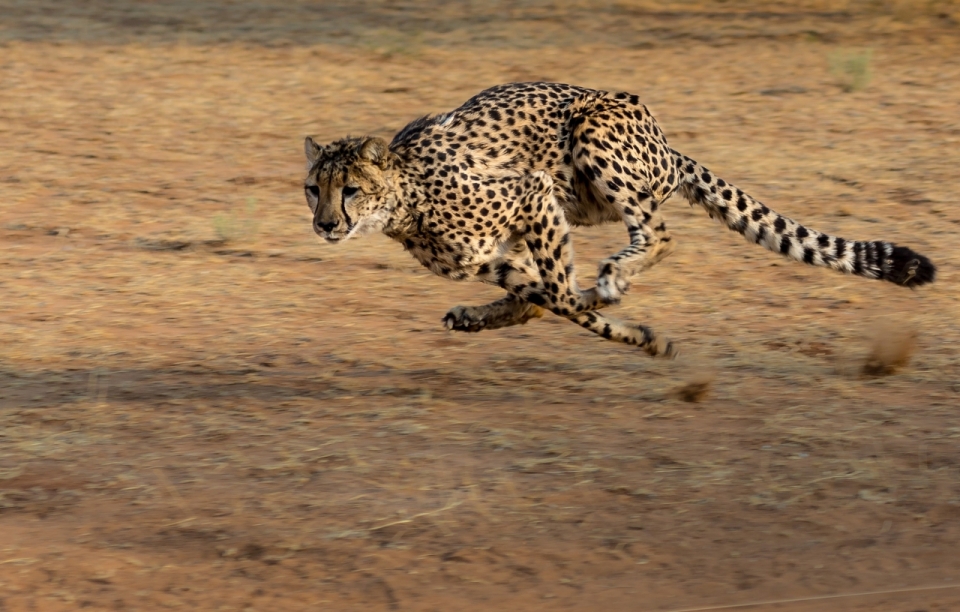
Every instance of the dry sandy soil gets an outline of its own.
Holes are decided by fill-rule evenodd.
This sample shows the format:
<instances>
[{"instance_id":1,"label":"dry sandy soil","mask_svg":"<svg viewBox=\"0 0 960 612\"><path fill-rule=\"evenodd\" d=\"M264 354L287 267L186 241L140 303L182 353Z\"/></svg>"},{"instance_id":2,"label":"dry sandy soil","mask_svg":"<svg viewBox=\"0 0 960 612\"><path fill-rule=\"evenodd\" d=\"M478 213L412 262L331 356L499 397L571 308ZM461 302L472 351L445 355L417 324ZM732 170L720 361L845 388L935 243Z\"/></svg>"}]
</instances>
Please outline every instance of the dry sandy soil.
<instances>
[{"instance_id":1,"label":"dry sandy soil","mask_svg":"<svg viewBox=\"0 0 960 612\"><path fill-rule=\"evenodd\" d=\"M71 2L0 2L0 610L634 610L731 609L941 611L960 609L960 291L957 272L960 237L960 5L948 1L484 2ZM301 189L303 136L332 140L348 133L389 136L416 115L449 109L489 84L536 78L639 93L659 118L673 145L788 215L848 238L888 238L925 252L941 267L937 284L914 291L792 264L750 245L677 199L667 208L679 251L636 284L617 316L652 325L684 347L683 360L660 362L554 319L477 335L448 334L438 323L447 307L497 298L493 289L434 278L381 236L332 248L313 237ZM581 275L626 241L622 227L578 232ZM885 377L861 374L874 342L893 352L915 335L910 364ZM867 51L868 84L830 67ZM683 402L677 389L712 379L701 402Z\"/></svg>"}]
</instances>

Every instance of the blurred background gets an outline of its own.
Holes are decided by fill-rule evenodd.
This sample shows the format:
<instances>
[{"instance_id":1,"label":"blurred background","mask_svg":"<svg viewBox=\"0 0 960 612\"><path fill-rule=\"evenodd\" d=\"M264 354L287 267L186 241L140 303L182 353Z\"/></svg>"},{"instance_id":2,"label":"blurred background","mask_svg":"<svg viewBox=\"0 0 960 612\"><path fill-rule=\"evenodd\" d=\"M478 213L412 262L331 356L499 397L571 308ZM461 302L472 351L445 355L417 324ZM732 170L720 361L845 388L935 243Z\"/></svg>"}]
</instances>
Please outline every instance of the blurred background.
<instances>
[{"instance_id":1,"label":"blurred background","mask_svg":"<svg viewBox=\"0 0 960 612\"><path fill-rule=\"evenodd\" d=\"M959 609L960 559L960 373L956 244L960 235L960 4L955 0L694 0L462 2L0 1L0 608L12 610L354 610L543 609L678 610L788 600L778 611ZM940 269L937 284L915 292L787 262L748 244L678 199L665 212L680 247L637 282L615 315L652 326L681 345L681 361L659 362L554 318L476 335L446 333L439 320L450 306L496 300L497 290L433 278L396 245L378 236L335 247L317 241L302 194L304 135L326 142L350 134L389 137L416 116L452 109L488 85L547 79L640 94L674 146L784 214L846 238L894 240L930 256ZM597 261L627 242L621 226L576 232L580 282L589 283Z\"/></svg>"}]
</instances>

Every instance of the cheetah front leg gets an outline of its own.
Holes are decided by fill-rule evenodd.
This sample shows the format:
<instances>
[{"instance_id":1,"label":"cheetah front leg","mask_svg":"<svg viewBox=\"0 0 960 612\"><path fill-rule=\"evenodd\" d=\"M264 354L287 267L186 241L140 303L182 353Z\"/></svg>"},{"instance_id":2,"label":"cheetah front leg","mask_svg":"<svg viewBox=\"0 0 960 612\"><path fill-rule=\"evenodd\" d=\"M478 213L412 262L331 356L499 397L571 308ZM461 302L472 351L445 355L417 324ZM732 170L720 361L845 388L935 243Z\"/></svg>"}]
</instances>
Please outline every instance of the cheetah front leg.
<instances>
[{"instance_id":1,"label":"cheetah front leg","mask_svg":"<svg viewBox=\"0 0 960 612\"><path fill-rule=\"evenodd\" d=\"M588 311L566 315L568 319L608 340L625 343L639 348L651 356L674 358L678 355L675 345L668 340L658 335L649 327L622 321L597 311L606 306L594 288L583 292L583 296L593 308ZM542 314L543 310L524 300L520 295L530 296L532 291L542 288L542 282L537 277L537 272L528 256L523 258L522 253L513 252L509 258L500 261L478 276L478 280L495 283L511 292L511 296L483 307L473 307L477 311L507 302L511 297L516 300L513 311L514 315L522 310L522 305L527 304L537 309ZM464 311L470 312L470 308L461 306L451 310L443 320L449 329L448 320L456 321L457 314ZM481 329L488 329L492 328L489 324ZM471 328L463 331L480 331Z\"/></svg>"},{"instance_id":2,"label":"cheetah front leg","mask_svg":"<svg viewBox=\"0 0 960 612\"><path fill-rule=\"evenodd\" d=\"M477 280L501 286L511 294L508 298L480 307L458 307L451 310L443 320L449 329L448 320L457 321L456 316L463 312L479 311L499 304L505 308L510 298L515 298L513 316L522 311L522 304L533 306L541 315L543 310L530 303L526 299L547 299L543 294L543 283L530 253L525 245L521 243L503 258L485 266L477 275ZM596 288L581 292L581 298L590 306L589 310L562 316L608 340L636 346L650 355L674 358L679 354L672 342L659 336L649 327L622 321L598 312L607 305L600 297ZM482 329L491 329L489 324Z\"/></svg>"},{"instance_id":3,"label":"cheetah front leg","mask_svg":"<svg viewBox=\"0 0 960 612\"><path fill-rule=\"evenodd\" d=\"M508 291L507 296L492 303L480 306L457 306L449 310L442 320L445 327L450 330L472 332L523 324L534 318L541 318L546 311L526 298L545 302L542 282L529 250L524 242L518 242L502 257L481 267L476 274L476 280L498 286ZM595 310L607 306L599 297L595 288L582 292L583 299Z\"/></svg>"},{"instance_id":4,"label":"cheetah front leg","mask_svg":"<svg viewBox=\"0 0 960 612\"><path fill-rule=\"evenodd\" d=\"M449 330L469 332L476 332L501 328L525 323L532 319L542 317L544 313L543 309L536 305L525 301L515 295L510 294L505 297L488 304L480 306L457 306L449 310L443 319L444 326Z\"/></svg>"},{"instance_id":5,"label":"cheetah front leg","mask_svg":"<svg viewBox=\"0 0 960 612\"><path fill-rule=\"evenodd\" d=\"M622 342L639 348L651 356L674 359L678 356L679 352L673 342L657 334L649 327L622 321L595 311L570 316L570 320L587 329L609 340Z\"/></svg>"},{"instance_id":6,"label":"cheetah front leg","mask_svg":"<svg viewBox=\"0 0 960 612\"><path fill-rule=\"evenodd\" d=\"M524 177L515 210L517 231L533 262L538 281L525 283L500 279L498 283L525 300L563 317L601 308L604 302L595 290L581 291L576 283L570 228L563 211L554 196L552 178L544 172L535 172Z\"/></svg>"},{"instance_id":7,"label":"cheetah front leg","mask_svg":"<svg viewBox=\"0 0 960 612\"><path fill-rule=\"evenodd\" d=\"M576 283L570 229L563 210L554 197L552 178L546 172L538 171L522 177L505 177L498 180L504 191L512 192L515 199L507 205L509 215L503 223L501 236L508 236L513 248L501 257L481 264L474 264L462 279L472 277L476 280L499 285L521 300L565 317L570 315L600 308L605 305L595 290L581 291ZM462 311L449 313L455 319Z\"/></svg>"}]
</instances>

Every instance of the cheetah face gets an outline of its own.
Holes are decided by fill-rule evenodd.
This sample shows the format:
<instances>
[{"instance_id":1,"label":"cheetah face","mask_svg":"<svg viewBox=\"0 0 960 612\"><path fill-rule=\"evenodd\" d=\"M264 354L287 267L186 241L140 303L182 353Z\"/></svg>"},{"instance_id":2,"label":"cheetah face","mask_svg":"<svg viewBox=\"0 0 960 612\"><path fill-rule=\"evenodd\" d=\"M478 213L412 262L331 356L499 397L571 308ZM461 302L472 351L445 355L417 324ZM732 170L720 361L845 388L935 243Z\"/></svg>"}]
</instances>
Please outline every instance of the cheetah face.
<instances>
[{"instance_id":1,"label":"cheetah face","mask_svg":"<svg viewBox=\"0 0 960 612\"><path fill-rule=\"evenodd\" d=\"M325 146L318 146L309 136L305 141L308 174L304 183L304 192L313 216L313 229L321 238L334 243L383 229L389 219L390 211L387 207L387 197L390 191L385 173L390 164L391 155L385 142L378 138L347 138Z\"/></svg>"}]
</instances>

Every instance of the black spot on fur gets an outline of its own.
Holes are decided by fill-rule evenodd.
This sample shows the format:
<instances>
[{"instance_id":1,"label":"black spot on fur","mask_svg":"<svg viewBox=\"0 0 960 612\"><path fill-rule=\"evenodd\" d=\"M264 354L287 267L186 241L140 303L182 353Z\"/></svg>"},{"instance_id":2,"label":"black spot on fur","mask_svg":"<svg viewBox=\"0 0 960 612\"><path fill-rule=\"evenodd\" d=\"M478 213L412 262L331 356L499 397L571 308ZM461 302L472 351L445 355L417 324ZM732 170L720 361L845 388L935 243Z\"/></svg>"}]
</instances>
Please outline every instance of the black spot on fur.
<instances>
[{"instance_id":1,"label":"black spot on fur","mask_svg":"<svg viewBox=\"0 0 960 612\"><path fill-rule=\"evenodd\" d=\"M537 293L532 293L526 297L527 301L528 301L538 306L544 306L546 303L546 299L541 294Z\"/></svg>"},{"instance_id":2,"label":"black spot on fur","mask_svg":"<svg viewBox=\"0 0 960 612\"><path fill-rule=\"evenodd\" d=\"M745 232L748 225L748 220L746 216L740 216L730 227L735 231L741 234Z\"/></svg>"},{"instance_id":3,"label":"black spot on fur","mask_svg":"<svg viewBox=\"0 0 960 612\"><path fill-rule=\"evenodd\" d=\"M792 243L790 238L788 236L784 236L781 241L780 246L780 253L785 255L789 253L790 249Z\"/></svg>"},{"instance_id":4,"label":"black spot on fur","mask_svg":"<svg viewBox=\"0 0 960 612\"><path fill-rule=\"evenodd\" d=\"M761 243L765 239L767 231L766 226L762 225L758 227L756 241L757 244Z\"/></svg>"}]
</instances>

